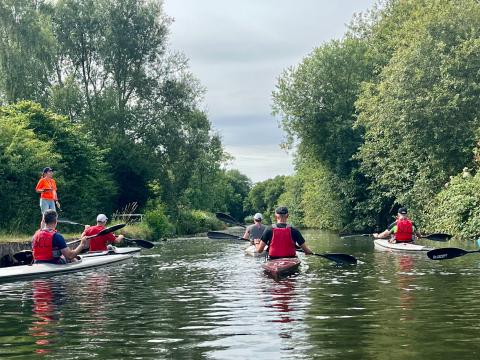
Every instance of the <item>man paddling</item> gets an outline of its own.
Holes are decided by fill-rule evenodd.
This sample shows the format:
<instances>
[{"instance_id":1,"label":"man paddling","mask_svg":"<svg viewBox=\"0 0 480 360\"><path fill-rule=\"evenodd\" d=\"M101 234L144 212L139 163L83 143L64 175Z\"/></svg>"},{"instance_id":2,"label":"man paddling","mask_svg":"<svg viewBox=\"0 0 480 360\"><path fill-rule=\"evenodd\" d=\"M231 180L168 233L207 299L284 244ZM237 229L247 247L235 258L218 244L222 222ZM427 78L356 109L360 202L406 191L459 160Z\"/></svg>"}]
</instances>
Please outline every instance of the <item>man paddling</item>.
<instances>
[{"instance_id":1,"label":"man paddling","mask_svg":"<svg viewBox=\"0 0 480 360\"><path fill-rule=\"evenodd\" d=\"M87 239L82 237L79 245L73 251L68 247L64 238L56 229L58 215L56 211L52 209L49 209L44 212L42 223L44 223L44 227L40 229L34 234L32 242L33 257L35 263L46 263L63 264L70 260L75 259L81 252L86 244Z\"/></svg>"},{"instance_id":2,"label":"man paddling","mask_svg":"<svg viewBox=\"0 0 480 360\"><path fill-rule=\"evenodd\" d=\"M123 234L116 237L112 232L107 234L103 235L87 240L87 244L89 244L89 251L104 251L108 250L107 245L113 243L120 243L124 238ZM97 223L95 226L86 226L82 236L88 236L95 235L105 229L105 226L108 220L107 216L104 214L99 214L96 219Z\"/></svg>"},{"instance_id":3,"label":"man paddling","mask_svg":"<svg viewBox=\"0 0 480 360\"><path fill-rule=\"evenodd\" d=\"M250 239L251 244L255 244L255 245L259 243L262 235L266 228L266 226L262 224L263 217L261 213L256 213L253 218L254 222L254 224L247 226L247 227L243 236L244 239Z\"/></svg>"},{"instance_id":4,"label":"man paddling","mask_svg":"<svg viewBox=\"0 0 480 360\"><path fill-rule=\"evenodd\" d=\"M391 236L389 242L394 243L406 243L414 241L414 235L421 238L421 234L417 231L414 223L408 218L407 213L407 208L401 207L398 211L397 219L394 223L390 224L388 228L383 232L379 234L374 232L373 237L377 239L383 239L387 238Z\"/></svg>"},{"instance_id":5,"label":"man paddling","mask_svg":"<svg viewBox=\"0 0 480 360\"><path fill-rule=\"evenodd\" d=\"M296 245L302 248L306 255L314 253L307 247L304 239L299 230L293 227L289 224L287 224L288 214L288 208L280 205L275 212L276 224L273 225L265 230L260 241L256 246L257 252L262 252L268 244L268 252L269 258L272 259L290 257L296 257Z\"/></svg>"}]
</instances>

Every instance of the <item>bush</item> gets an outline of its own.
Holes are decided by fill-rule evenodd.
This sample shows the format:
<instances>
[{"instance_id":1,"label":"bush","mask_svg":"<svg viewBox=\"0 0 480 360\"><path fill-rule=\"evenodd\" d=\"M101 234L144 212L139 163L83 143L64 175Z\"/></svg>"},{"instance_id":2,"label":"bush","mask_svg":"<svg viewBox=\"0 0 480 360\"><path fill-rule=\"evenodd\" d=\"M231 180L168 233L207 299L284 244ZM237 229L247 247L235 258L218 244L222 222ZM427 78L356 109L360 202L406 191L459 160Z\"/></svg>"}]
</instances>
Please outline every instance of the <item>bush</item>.
<instances>
[{"instance_id":1,"label":"bush","mask_svg":"<svg viewBox=\"0 0 480 360\"><path fill-rule=\"evenodd\" d=\"M142 226L146 226L148 229L150 239L151 238L157 240L163 237L170 236L174 234L174 228L165 212L164 205L158 202L154 204L150 204L147 211L145 212L144 219Z\"/></svg>"},{"instance_id":2,"label":"bush","mask_svg":"<svg viewBox=\"0 0 480 360\"><path fill-rule=\"evenodd\" d=\"M176 230L177 234L187 235L199 233L204 232L211 230L219 230L225 228L225 225L217 219L215 217L213 214L200 210L182 209L179 213L177 219L177 223Z\"/></svg>"}]
</instances>

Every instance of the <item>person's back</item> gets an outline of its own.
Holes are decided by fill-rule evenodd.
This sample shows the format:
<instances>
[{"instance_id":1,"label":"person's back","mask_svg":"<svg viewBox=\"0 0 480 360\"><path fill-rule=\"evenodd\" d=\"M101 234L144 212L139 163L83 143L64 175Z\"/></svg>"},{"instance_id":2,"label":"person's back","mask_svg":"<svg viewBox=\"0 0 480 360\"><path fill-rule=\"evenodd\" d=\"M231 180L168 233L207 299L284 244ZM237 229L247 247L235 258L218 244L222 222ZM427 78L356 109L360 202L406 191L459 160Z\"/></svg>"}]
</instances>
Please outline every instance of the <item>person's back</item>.
<instances>
[{"instance_id":1,"label":"person's back","mask_svg":"<svg viewBox=\"0 0 480 360\"><path fill-rule=\"evenodd\" d=\"M96 251L104 251L108 250L108 244L112 243L121 242L123 236L121 235L117 238L112 232L107 234L98 236L89 240L89 251L93 252ZM89 236L96 235L106 228L104 227L109 219L103 214L99 214L97 217L97 224L93 226L86 227L82 235L87 237Z\"/></svg>"},{"instance_id":2,"label":"person's back","mask_svg":"<svg viewBox=\"0 0 480 360\"><path fill-rule=\"evenodd\" d=\"M242 238L246 238L250 239L251 244L255 244L259 242L266 228L266 226L261 223L263 219L263 217L261 213L256 213L254 216L254 224L248 225Z\"/></svg>"},{"instance_id":3,"label":"person's back","mask_svg":"<svg viewBox=\"0 0 480 360\"><path fill-rule=\"evenodd\" d=\"M305 245L305 240L301 234L300 231L288 224L287 225L288 213L288 209L285 207L278 207L275 213L277 223L271 227L269 227L265 230L257 247L257 252L262 252L264 248L268 245L268 254L270 259L289 257L296 257L296 245L303 249L306 254L310 254L313 252Z\"/></svg>"}]
</instances>

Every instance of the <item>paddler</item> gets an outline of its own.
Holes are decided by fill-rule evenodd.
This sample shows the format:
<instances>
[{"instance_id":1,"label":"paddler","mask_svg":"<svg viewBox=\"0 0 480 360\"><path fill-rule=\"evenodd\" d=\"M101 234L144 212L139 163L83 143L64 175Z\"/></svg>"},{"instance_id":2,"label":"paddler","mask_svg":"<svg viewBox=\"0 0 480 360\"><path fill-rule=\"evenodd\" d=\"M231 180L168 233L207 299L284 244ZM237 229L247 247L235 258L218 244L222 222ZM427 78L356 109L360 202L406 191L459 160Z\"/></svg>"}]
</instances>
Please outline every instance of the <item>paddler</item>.
<instances>
[{"instance_id":1,"label":"paddler","mask_svg":"<svg viewBox=\"0 0 480 360\"><path fill-rule=\"evenodd\" d=\"M259 243L262 235L266 228L266 226L262 224L263 217L261 213L256 213L253 218L254 222L255 223L248 226L247 227L243 236L244 239L250 239L250 243L255 245Z\"/></svg>"},{"instance_id":2,"label":"paddler","mask_svg":"<svg viewBox=\"0 0 480 360\"><path fill-rule=\"evenodd\" d=\"M296 257L296 245L303 249L306 255L314 253L309 249L305 243L305 240L299 230L293 227L289 224L287 224L288 214L288 208L280 205L275 212L276 224L266 228L259 243L256 247L257 252L262 252L268 244L268 253L269 259L292 257Z\"/></svg>"},{"instance_id":3,"label":"paddler","mask_svg":"<svg viewBox=\"0 0 480 360\"><path fill-rule=\"evenodd\" d=\"M406 207L402 207L398 209L397 220L388 226L388 228L383 232L379 234L374 232L373 237L377 239L385 239L391 236L389 240L390 243L408 243L414 241L414 235L421 238L421 234L417 231L414 223L408 218L407 213L408 212Z\"/></svg>"},{"instance_id":4,"label":"paddler","mask_svg":"<svg viewBox=\"0 0 480 360\"><path fill-rule=\"evenodd\" d=\"M107 245L113 243L120 243L124 238L123 234L116 237L112 232L107 234L103 235L87 240L87 244L89 244L89 251L104 251L108 250ZM82 236L88 236L95 235L105 229L105 226L108 220L107 216L104 214L99 214L96 219L96 226L86 226Z\"/></svg>"},{"instance_id":5,"label":"paddler","mask_svg":"<svg viewBox=\"0 0 480 360\"><path fill-rule=\"evenodd\" d=\"M72 251L68 246L64 238L56 229L58 215L56 211L52 209L48 209L44 212L42 222L45 225L34 234L32 242L33 258L35 263L45 263L64 264L76 258L76 256L80 254L86 244L87 239L82 237L79 245Z\"/></svg>"},{"instance_id":6,"label":"paddler","mask_svg":"<svg viewBox=\"0 0 480 360\"><path fill-rule=\"evenodd\" d=\"M55 181L53 178L53 169L50 167L44 167L41 178L37 184L35 189L37 193L40 193L40 206L42 214L47 210L50 209L56 210L56 205L60 210L60 204L58 200L57 191L57 186Z\"/></svg>"}]
</instances>

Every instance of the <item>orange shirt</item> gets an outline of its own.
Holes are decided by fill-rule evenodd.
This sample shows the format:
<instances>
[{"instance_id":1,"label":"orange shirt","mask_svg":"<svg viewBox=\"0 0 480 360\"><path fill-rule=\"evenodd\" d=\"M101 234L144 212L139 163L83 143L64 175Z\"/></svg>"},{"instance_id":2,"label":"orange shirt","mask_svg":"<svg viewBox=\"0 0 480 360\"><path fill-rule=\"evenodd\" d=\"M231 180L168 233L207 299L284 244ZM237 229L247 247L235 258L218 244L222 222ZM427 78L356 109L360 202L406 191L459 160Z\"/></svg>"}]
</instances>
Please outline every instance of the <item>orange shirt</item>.
<instances>
[{"instance_id":1,"label":"orange shirt","mask_svg":"<svg viewBox=\"0 0 480 360\"><path fill-rule=\"evenodd\" d=\"M57 190L56 183L54 179L46 178L41 178L38 183L35 189L36 191L43 190L47 190L45 191L40 193L40 197L41 199L50 200L58 200L57 195Z\"/></svg>"}]
</instances>

